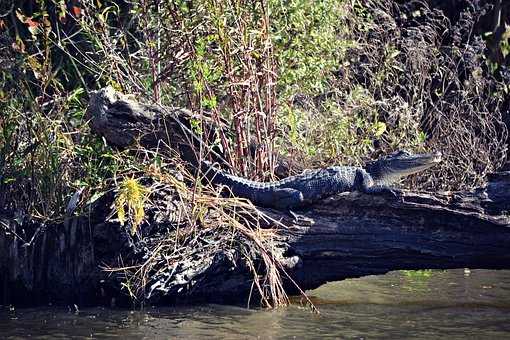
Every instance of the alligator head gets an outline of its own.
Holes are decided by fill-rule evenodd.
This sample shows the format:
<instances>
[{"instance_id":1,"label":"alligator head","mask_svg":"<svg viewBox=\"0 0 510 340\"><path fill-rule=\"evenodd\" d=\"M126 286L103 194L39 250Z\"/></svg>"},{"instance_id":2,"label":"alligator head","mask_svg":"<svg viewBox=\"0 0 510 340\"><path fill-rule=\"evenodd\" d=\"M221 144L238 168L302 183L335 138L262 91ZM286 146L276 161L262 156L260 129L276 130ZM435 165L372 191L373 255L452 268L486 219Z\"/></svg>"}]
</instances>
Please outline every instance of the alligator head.
<instances>
[{"instance_id":1,"label":"alligator head","mask_svg":"<svg viewBox=\"0 0 510 340\"><path fill-rule=\"evenodd\" d=\"M373 180L379 184L391 183L395 182L404 177L409 175L429 168L441 162L442 158L441 152L418 154L412 154L406 151L398 151L379 159L366 165L365 170L371 175Z\"/></svg>"}]
</instances>

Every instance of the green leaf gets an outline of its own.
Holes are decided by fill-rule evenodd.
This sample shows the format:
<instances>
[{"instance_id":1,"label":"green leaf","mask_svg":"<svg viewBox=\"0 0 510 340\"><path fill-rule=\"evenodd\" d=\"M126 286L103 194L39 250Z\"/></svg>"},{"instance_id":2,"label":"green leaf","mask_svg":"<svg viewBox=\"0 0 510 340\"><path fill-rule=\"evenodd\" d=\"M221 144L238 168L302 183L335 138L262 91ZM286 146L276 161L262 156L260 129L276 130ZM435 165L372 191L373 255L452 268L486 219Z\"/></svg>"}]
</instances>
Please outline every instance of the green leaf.
<instances>
[{"instance_id":1,"label":"green leaf","mask_svg":"<svg viewBox=\"0 0 510 340\"><path fill-rule=\"evenodd\" d=\"M374 125L374 134L376 137L380 137L386 130L386 124L383 122L376 122Z\"/></svg>"}]
</instances>

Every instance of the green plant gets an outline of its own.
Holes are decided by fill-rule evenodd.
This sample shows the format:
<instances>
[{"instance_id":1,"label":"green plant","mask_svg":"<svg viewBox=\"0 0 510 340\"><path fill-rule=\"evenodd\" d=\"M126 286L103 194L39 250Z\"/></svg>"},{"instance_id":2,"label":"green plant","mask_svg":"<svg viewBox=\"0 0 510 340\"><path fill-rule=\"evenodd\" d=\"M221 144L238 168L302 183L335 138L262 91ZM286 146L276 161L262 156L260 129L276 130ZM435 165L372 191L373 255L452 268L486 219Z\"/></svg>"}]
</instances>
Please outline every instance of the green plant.
<instances>
[{"instance_id":1,"label":"green plant","mask_svg":"<svg viewBox=\"0 0 510 340\"><path fill-rule=\"evenodd\" d=\"M329 0L311 1L295 0L286 1L280 0L270 0L272 38L275 45L275 54L279 67L278 90L281 99L286 100L297 93L312 96L320 95L325 92L329 91L334 73L341 67L342 63L347 62L346 52L358 44L344 34L350 30L345 19L349 12L349 5L347 1Z\"/></svg>"},{"instance_id":2,"label":"green plant","mask_svg":"<svg viewBox=\"0 0 510 340\"><path fill-rule=\"evenodd\" d=\"M147 189L142 186L135 178L126 178L120 183L115 200L115 209L120 224L123 225L128 221L131 226L131 234L134 235L144 219L145 215L144 204L148 195Z\"/></svg>"}]
</instances>

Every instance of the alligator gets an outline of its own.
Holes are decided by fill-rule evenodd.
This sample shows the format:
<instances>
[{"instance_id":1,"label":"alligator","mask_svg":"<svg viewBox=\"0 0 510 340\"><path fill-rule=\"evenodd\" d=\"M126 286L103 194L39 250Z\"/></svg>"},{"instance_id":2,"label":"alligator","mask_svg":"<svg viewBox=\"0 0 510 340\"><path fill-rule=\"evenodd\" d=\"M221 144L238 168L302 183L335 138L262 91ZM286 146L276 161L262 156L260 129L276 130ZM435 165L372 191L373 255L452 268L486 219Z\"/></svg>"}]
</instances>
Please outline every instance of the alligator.
<instances>
[{"instance_id":1,"label":"alligator","mask_svg":"<svg viewBox=\"0 0 510 340\"><path fill-rule=\"evenodd\" d=\"M333 195L345 192L360 191L366 193L389 193L397 197L395 192L389 185L398 181L405 176L430 168L441 161L443 155L439 152L414 154L401 150L369 163L363 167L347 166L331 166L326 168L307 170L298 175L288 177L278 181L268 182L262 182L254 181L226 173L209 162L203 162L202 170L207 178L211 180L213 184L225 186L235 196L251 200L255 205L279 209L290 209L303 207Z\"/></svg>"}]
</instances>

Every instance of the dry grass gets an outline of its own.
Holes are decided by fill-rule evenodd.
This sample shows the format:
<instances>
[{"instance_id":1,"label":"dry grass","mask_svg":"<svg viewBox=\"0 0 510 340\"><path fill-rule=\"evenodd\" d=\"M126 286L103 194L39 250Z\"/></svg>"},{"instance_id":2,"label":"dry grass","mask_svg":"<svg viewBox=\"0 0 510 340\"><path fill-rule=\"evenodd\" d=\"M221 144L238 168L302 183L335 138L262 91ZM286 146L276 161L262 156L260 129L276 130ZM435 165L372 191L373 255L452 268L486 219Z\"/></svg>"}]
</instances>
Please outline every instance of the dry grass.
<instances>
[{"instance_id":1,"label":"dry grass","mask_svg":"<svg viewBox=\"0 0 510 340\"><path fill-rule=\"evenodd\" d=\"M209 185L188 186L184 183L197 183L195 176L172 162L165 162L167 168L172 163L174 168L179 168L184 177L180 178L180 174L173 175L155 166L149 166L144 172L144 182L152 183L146 191L150 192L145 208L149 215L154 214L152 204L157 204L156 210L161 210L161 203L156 196L163 194L166 201L170 200L167 192L172 191L177 204L172 205L172 211L166 211L166 222L170 221L170 231L157 236L144 235L142 226L138 228L135 242L143 242L146 248L143 261L127 264L121 259L118 267L104 267L107 271L124 276L122 285L133 300L143 303L147 298L153 300L161 295L172 294L185 297L188 291L193 289L194 282L199 282L214 265L214 259L218 256L231 256L232 266L244 266L253 275L250 297L255 291L260 298L260 304L267 307L287 305L289 301L283 285L282 276L293 282L284 270L279 253L275 249L277 245L277 229L284 226L259 210L249 201L245 199L222 197L218 190ZM219 278L210 278L213 282ZM160 221L160 228L165 224ZM227 270L227 265L220 270Z\"/></svg>"}]
</instances>

